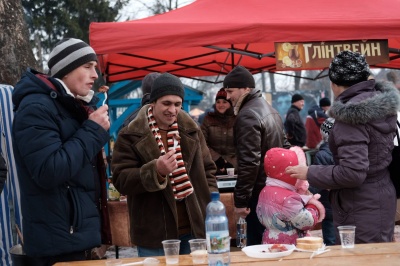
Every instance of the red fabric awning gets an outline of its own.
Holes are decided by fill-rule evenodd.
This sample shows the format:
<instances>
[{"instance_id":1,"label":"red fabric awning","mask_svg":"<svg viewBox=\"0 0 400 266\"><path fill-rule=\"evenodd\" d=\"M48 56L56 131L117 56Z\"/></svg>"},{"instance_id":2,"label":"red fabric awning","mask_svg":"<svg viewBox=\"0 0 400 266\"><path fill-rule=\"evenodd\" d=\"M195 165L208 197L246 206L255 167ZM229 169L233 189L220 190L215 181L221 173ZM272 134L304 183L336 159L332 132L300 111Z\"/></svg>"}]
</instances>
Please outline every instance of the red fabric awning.
<instances>
[{"instance_id":1,"label":"red fabric awning","mask_svg":"<svg viewBox=\"0 0 400 266\"><path fill-rule=\"evenodd\" d=\"M109 82L131 79L141 79L150 72L168 72L183 77L195 77L224 75L230 71L234 65L241 64L254 73L275 70L274 42L299 42L377 39L389 39L389 45L391 62L376 67L400 69L400 17L396 11L400 9L400 0L382 0L378 3L364 0L308 0L304 1L294 0L275 1L255 0L199 0L182 8L163 14L143 19L124 22L90 23L90 43L99 57L101 71Z\"/></svg>"}]
</instances>

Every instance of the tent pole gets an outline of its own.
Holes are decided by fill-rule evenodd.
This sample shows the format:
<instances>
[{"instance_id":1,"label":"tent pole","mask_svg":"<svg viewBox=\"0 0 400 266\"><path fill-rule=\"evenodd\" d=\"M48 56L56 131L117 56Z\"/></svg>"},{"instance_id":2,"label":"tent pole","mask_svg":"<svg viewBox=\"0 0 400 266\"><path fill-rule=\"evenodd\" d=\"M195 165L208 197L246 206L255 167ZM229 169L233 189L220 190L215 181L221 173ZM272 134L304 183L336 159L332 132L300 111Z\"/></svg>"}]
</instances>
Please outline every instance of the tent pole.
<instances>
[{"instance_id":1,"label":"tent pole","mask_svg":"<svg viewBox=\"0 0 400 266\"><path fill-rule=\"evenodd\" d=\"M234 54L235 53L231 52L231 62L232 70L235 66L234 61ZM234 50L234 46L232 43L231 48L231 50Z\"/></svg>"}]
</instances>

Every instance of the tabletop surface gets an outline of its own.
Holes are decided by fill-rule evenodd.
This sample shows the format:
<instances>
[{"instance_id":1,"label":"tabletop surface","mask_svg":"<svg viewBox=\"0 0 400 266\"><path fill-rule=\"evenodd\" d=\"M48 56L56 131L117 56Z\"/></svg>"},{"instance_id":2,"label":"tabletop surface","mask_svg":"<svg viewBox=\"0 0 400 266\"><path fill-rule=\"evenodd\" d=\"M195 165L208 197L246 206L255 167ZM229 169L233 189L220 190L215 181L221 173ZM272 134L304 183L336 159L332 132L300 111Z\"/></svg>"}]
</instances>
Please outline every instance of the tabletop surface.
<instances>
[{"instance_id":1,"label":"tabletop surface","mask_svg":"<svg viewBox=\"0 0 400 266\"><path fill-rule=\"evenodd\" d=\"M340 245L327 247L330 251L317 255L310 259L312 253L295 251L288 256L280 258L270 259L249 258L244 252L240 251L231 252L231 265L242 265L246 266L253 265L267 265L292 266L304 265L311 266L322 265L326 266L341 265L364 266L377 265L381 266L392 265L400 265L400 242L394 242L390 243L358 244L357 243L353 249L342 249ZM54 264L57 266L102 266L106 265L106 260L93 260L91 261L65 262ZM180 258L179 265L193 265L191 255L181 255ZM128 263L141 261L145 258L134 257L136 258L127 258L121 259L123 263ZM155 257L160 260L159 266L163 266L166 265L164 257Z\"/></svg>"}]
</instances>

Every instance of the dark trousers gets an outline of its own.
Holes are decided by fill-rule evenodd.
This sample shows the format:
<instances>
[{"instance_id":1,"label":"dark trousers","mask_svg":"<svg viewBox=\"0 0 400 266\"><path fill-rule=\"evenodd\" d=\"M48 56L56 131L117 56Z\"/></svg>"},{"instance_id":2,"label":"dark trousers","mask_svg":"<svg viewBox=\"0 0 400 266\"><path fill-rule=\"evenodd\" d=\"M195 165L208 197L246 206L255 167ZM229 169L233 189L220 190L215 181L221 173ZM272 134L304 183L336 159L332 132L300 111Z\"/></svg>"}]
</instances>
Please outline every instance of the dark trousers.
<instances>
[{"instance_id":1,"label":"dark trousers","mask_svg":"<svg viewBox=\"0 0 400 266\"><path fill-rule=\"evenodd\" d=\"M335 233L336 231L334 226L333 221L332 209L330 209L326 208L326 214L325 218L322 222L322 230L324 242L327 246L334 245L336 244L336 238Z\"/></svg>"},{"instance_id":2,"label":"dark trousers","mask_svg":"<svg viewBox=\"0 0 400 266\"><path fill-rule=\"evenodd\" d=\"M250 211L249 215L246 217L247 227L247 246L256 245L262 244L262 236L265 229L265 228L260 222L257 216L256 209L258 201L258 195L256 198L252 197L249 203Z\"/></svg>"},{"instance_id":3,"label":"dark trousers","mask_svg":"<svg viewBox=\"0 0 400 266\"><path fill-rule=\"evenodd\" d=\"M67 254L63 254L55 256L41 257L31 257L27 256L28 265L33 266L51 266L56 263L59 262L80 261L86 260L86 251L82 251L80 252L76 252Z\"/></svg>"}]
</instances>

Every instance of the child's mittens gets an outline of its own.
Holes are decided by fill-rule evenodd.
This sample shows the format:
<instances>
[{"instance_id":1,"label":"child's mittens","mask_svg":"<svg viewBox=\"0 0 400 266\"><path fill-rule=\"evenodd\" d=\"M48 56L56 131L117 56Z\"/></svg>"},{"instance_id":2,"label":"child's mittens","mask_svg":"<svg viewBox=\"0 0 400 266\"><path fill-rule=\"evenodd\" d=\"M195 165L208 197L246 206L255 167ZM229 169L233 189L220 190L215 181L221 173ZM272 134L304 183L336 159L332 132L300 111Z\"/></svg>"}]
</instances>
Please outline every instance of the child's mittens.
<instances>
[{"instance_id":1,"label":"child's mittens","mask_svg":"<svg viewBox=\"0 0 400 266\"><path fill-rule=\"evenodd\" d=\"M321 222L325 217L325 209L321 202L317 199L315 197L316 195L319 195L319 197L317 196L319 199L320 195L318 194L315 195L309 200L307 205L314 205L317 209L319 213L318 223L319 222Z\"/></svg>"}]
</instances>

